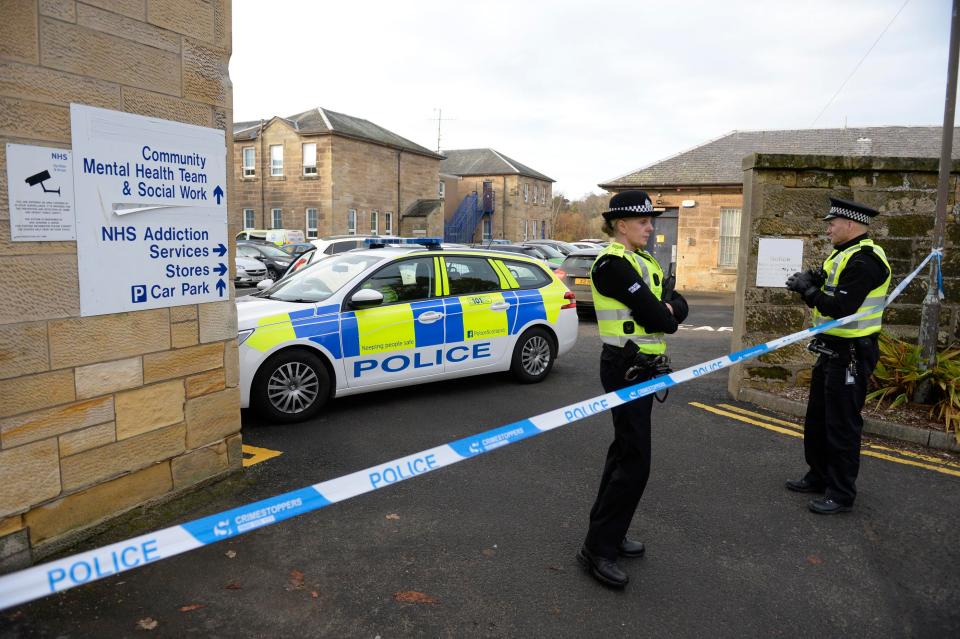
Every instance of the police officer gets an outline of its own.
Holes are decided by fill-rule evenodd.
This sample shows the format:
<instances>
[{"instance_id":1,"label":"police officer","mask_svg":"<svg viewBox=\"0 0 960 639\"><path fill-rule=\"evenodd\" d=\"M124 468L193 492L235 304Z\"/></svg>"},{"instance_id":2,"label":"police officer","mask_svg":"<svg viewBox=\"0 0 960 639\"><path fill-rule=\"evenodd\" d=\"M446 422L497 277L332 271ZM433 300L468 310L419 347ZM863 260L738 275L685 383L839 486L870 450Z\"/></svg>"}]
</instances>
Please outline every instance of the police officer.
<instances>
[{"instance_id":1,"label":"police officer","mask_svg":"<svg viewBox=\"0 0 960 639\"><path fill-rule=\"evenodd\" d=\"M591 284L602 346L600 375L603 388L608 392L641 382L656 375L657 358L666 352L664 333L674 333L687 314L687 303L664 279L663 271L655 258L643 250L653 229L652 218L658 215L645 191L631 190L615 194L609 202L609 210L604 213L604 229L613 240L600 254L592 267ZM628 583L629 577L617 564L618 556L641 557L645 550L643 543L628 539L626 534L649 477L651 450L651 415L653 396L649 395L612 409L615 438L609 448L596 500L590 512L588 533L577 557L596 579L609 586L622 587ZM665 285L671 289L664 294Z\"/></svg>"},{"instance_id":2,"label":"police officer","mask_svg":"<svg viewBox=\"0 0 960 639\"><path fill-rule=\"evenodd\" d=\"M800 479L786 481L786 489L803 493L823 493L823 497L809 501L809 509L815 513L830 514L850 511L856 496L855 484L859 469L861 436L863 421L860 413L864 404L869 379L879 359L878 336L881 329L882 309L858 321L825 331L811 343L810 349L820 354L813 369L805 421L804 440L805 458L810 470ZM827 236L835 247L820 269L796 273L787 280L787 288L798 293L813 311L813 322L817 324L856 313L883 303L891 280L891 271L883 249L874 243L867 235L869 221L878 215L878 211L852 201L830 198L831 206L824 220L828 221Z\"/></svg>"}]
</instances>

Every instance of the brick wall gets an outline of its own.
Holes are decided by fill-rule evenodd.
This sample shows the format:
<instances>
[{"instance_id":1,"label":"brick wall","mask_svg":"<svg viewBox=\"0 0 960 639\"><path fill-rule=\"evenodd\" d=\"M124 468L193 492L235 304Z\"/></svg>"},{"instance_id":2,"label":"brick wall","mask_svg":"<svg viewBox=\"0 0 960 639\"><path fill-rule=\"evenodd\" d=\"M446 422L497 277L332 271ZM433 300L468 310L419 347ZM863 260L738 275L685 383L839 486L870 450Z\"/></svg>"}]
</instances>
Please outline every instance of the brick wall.
<instances>
[{"instance_id":1,"label":"brick wall","mask_svg":"<svg viewBox=\"0 0 960 639\"><path fill-rule=\"evenodd\" d=\"M74 102L228 130L232 129L232 91L227 72L231 43L230 0L126 0L114 2L59 0L0 0L0 219L0 279L18 288L17 304L4 304L0 310L0 448L0 573L38 558L88 527L145 502L161 498L241 466L236 317L233 301L80 318L76 242L10 242L5 142L69 148L71 143L69 104Z\"/></svg>"},{"instance_id":2,"label":"brick wall","mask_svg":"<svg viewBox=\"0 0 960 639\"><path fill-rule=\"evenodd\" d=\"M825 235L823 217L829 208L829 196L857 200L882 212L870 225L870 234L886 251L893 272L891 290L931 251L935 209L938 160L930 159L777 155L755 154L745 159L744 205L741 222L740 263L731 350L737 350L803 329L810 325L810 310L785 288L759 288L755 286L759 237L799 238L804 241L804 267L820 266L832 248ZM801 342L731 369L728 388L735 398L742 387L768 389L807 384L813 357ZM960 260L952 248L960 244L960 225L950 212L957 201L959 162L954 162L950 181L946 249L943 270L946 298L941 313L940 340L960 338ZM884 313L884 330L915 343L918 335L922 301L927 291L927 273L925 269Z\"/></svg>"}]
</instances>

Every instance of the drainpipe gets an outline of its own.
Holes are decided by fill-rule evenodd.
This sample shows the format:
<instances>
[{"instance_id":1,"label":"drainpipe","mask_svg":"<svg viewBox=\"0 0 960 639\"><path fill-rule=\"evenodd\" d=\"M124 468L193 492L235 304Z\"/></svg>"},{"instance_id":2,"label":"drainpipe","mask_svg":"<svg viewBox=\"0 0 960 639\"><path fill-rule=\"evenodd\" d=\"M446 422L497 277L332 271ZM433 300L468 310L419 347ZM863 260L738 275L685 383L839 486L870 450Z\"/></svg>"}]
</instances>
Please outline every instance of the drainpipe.
<instances>
[{"instance_id":1,"label":"drainpipe","mask_svg":"<svg viewBox=\"0 0 960 639\"><path fill-rule=\"evenodd\" d=\"M506 219L508 190L507 189L507 177L505 174L502 178L503 182L502 197L503 210L502 223L502 232L501 239L508 239L506 228Z\"/></svg>"},{"instance_id":2,"label":"drainpipe","mask_svg":"<svg viewBox=\"0 0 960 639\"><path fill-rule=\"evenodd\" d=\"M401 217L402 213L401 206L401 160L402 150L398 149L397 154L397 204L396 208L397 222L397 235L402 235L402 226Z\"/></svg>"},{"instance_id":3,"label":"drainpipe","mask_svg":"<svg viewBox=\"0 0 960 639\"><path fill-rule=\"evenodd\" d=\"M265 206L265 181L264 156L263 127L263 121L261 118L259 127L258 136L260 143L260 165L261 170L259 176L261 184L261 217L263 224L260 228L266 228L265 219L266 219Z\"/></svg>"}]
</instances>

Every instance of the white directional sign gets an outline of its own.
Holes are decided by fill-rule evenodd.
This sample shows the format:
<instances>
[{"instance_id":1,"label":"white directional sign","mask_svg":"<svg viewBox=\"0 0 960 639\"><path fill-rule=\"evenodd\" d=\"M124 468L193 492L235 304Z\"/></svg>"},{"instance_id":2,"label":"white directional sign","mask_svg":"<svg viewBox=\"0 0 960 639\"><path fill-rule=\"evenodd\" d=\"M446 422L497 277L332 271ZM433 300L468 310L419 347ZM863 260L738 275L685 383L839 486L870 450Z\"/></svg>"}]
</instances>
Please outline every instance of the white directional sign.
<instances>
[{"instance_id":1,"label":"white directional sign","mask_svg":"<svg viewBox=\"0 0 960 639\"><path fill-rule=\"evenodd\" d=\"M227 256L226 152L224 131L80 105L71 104L81 316L85 316L224 300L229 296Z\"/></svg>"}]
</instances>

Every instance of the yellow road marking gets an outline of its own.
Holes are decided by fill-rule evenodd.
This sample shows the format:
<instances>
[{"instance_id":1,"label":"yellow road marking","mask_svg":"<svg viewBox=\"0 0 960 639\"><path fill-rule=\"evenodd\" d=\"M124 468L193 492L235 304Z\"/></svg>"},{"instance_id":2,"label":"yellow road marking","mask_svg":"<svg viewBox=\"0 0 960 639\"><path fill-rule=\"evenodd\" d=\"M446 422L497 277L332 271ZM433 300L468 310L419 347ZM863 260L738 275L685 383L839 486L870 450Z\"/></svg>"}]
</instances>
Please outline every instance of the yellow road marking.
<instances>
[{"instance_id":1,"label":"yellow road marking","mask_svg":"<svg viewBox=\"0 0 960 639\"><path fill-rule=\"evenodd\" d=\"M899 455L933 463L937 465L960 468L960 463L957 463L931 456L893 448L876 444L867 444L863 447L871 450L895 453ZM717 406L723 409L750 416L764 420L769 423L780 424L803 431L803 425L779 419L731 405L727 404L718 404Z\"/></svg>"},{"instance_id":2,"label":"yellow road marking","mask_svg":"<svg viewBox=\"0 0 960 639\"><path fill-rule=\"evenodd\" d=\"M282 455L282 452L274 450L252 446L244 444L241 449L244 456L242 463L244 468L263 462L278 456Z\"/></svg>"},{"instance_id":3,"label":"yellow road marking","mask_svg":"<svg viewBox=\"0 0 960 639\"><path fill-rule=\"evenodd\" d=\"M760 418L768 422L783 425L795 429L802 429L803 428L802 424L782 420L734 406L726 404L718 404L718 407L731 411L757 418Z\"/></svg>"},{"instance_id":4,"label":"yellow road marking","mask_svg":"<svg viewBox=\"0 0 960 639\"><path fill-rule=\"evenodd\" d=\"M945 465L954 466L958 465L931 457L875 445L868 445L867 449L860 451L864 455L897 463L926 469L954 476L960 477L960 471L945 467ZM794 437L801 438L804 433L774 425L768 421L761 421L733 412L691 401L690 405L707 411L716 414L754 425L776 432ZM906 459L883 453L872 449L884 450L918 458L944 465L939 465ZM769 420L781 423L790 423L741 409L740 411ZM720 405L730 408L735 408L728 405Z\"/></svg>"},{"instance_id":5,"label":"yellow road marking","mask_svg":"<svg viewBox=\"0 0 960 639\"><path fill-rule=\"evenodd\" d=\"M696 402L690 402L691 405L716 414L729 417L737 420L755 425L776 432L796 437L802 437L802 433L797 431L784 428L765 422L763 422L731 412Z\"/></svg>"}]
</instances>

